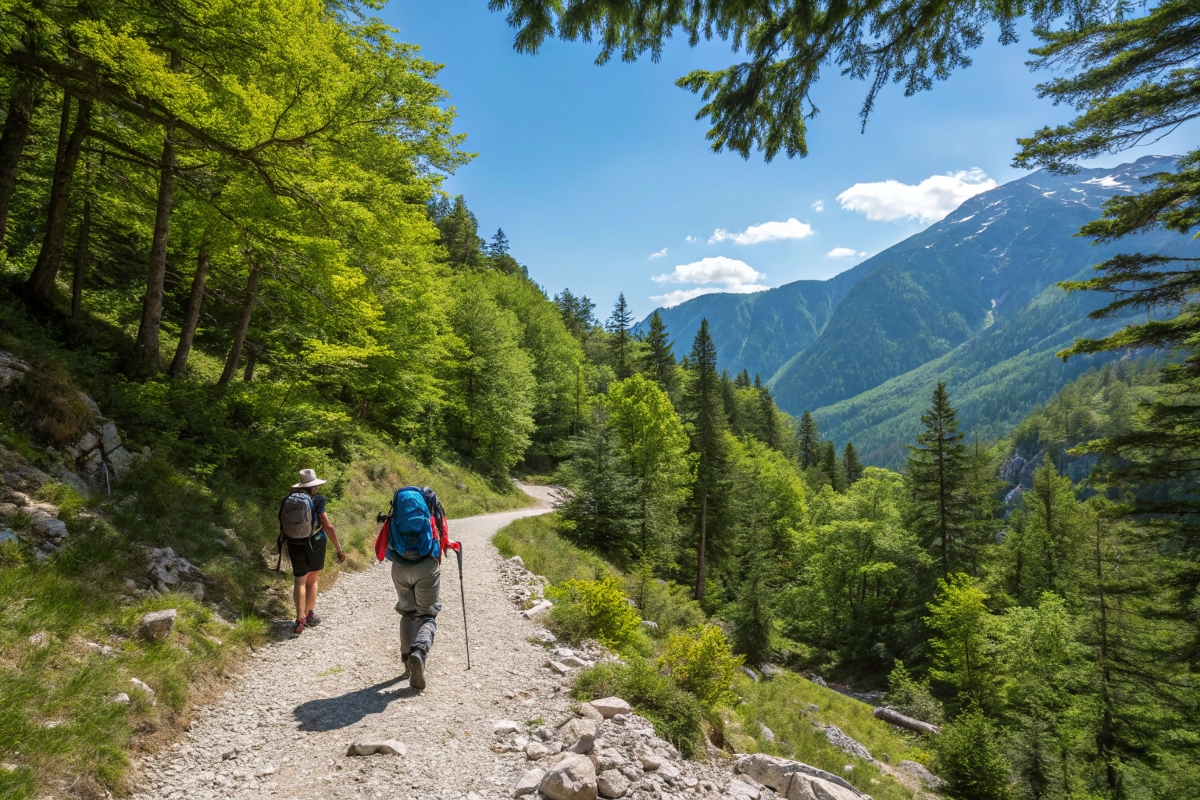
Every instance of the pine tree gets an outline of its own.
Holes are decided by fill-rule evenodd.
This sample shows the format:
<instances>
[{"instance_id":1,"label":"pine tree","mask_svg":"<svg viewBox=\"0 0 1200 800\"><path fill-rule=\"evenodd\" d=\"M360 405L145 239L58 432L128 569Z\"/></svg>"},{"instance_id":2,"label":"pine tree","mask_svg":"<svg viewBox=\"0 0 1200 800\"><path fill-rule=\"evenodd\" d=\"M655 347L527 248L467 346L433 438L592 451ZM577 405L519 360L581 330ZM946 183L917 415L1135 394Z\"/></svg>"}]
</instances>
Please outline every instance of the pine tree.
<instances>
[{"instance_id":1,"label":"pine tree","mask_svg":"<svg viewBox=\"0 0 1200 800\"><path fill-rule=\"evenodd\" d=\"M781 446L779 431L779 424L778 413L769 388L759 382L756 375L756 383L759 393L759 408L762 425L763 440L770 448L778 450Z\"/></svg>"},{"instance_id":2,"label":"pine tree","mask_svg":"<svg viewBox=\"0 0 1200 800\"><path fill-rule=\"evenodd\" d=\"M736 435L739 431L741 420L739 419L735 380L731 379L727 370L721 370L720 377L720 385L722 405L727 422Z\"/></svg>"},{"instance_id":3,"label":"pine tree","mask_svg":"<svg viewBox=\"0 0 1200 800\"><path fill-rule=\"evenodd\" d=\"M966 514L962 501L966 447L963 442L964 435L958 431L957 412L950 404L944 382L939 382L932 398L932 406L920 417L924 429L918 434L916 446L908 446L907 472L913 504L914 526L924 537L926 546L936 549L935 557L939 564L943 579L950 575L952 550L961 535Z\"/></svg>"},{"instance_id":4,"label":"pine tree","mask_svg":"<svg viewBox=\"0 0 1200 800\"><path fill-rule=\"evenodd\" d=\"M472 268L484 266L483 240L478 236L478 223L474 214L468 209L462 196L458 195L443 216L435 219L442 241L448 252L450 263L454 268ZM438 206L438 212L442 211L445 206Z\"/></svg>"},{"instance_id":5,"label":"pine tree","mask_svg":"<svg viewBox=\"0 0 1200 800\"><path fill-rule=\"evenodd\" d=\"M674 391L676 380L675 372L676 362L666 325L657 309L650 316L646 341L648 348L646 356L646 370L653 378L669 395Z\"/></svg>"},{"instance_id":6,"label":"pine tree","mask_svg":"<svg viewBox=\"0 0 1200 800\"><path fill-rule=\"evenodd\" d=\"M818 464L821 456L821 437L816 423L809 411L805 410L802 415L797 437L797 447L801 468L805 470Z\"/></svg>"},{"instance_id":7,"label":"pine tree","mask_svg":"<svg viewBox=\"0 0 1200 800\"><path fill-rule=\"evenodd\" d=\"M717 370L717 352L709 332L708 319L703 319L695 337L689 359L692 375L684 401L685 408L692 427L692 449L698 456L693 494L697 517L696 523L698 537L695 600L705 600L708 556L713 547L710 535L710 519L716 506L722 502L722 488L726 478L726 451L724 438L727 425L721 395L721 380Z\"/></svg>"},{"instance_id":8,"label":"pine tree","mask_svg":"<svg viewBox=\"0 0 1200 800\"><path fill-rule=\"evenodd\" d=\"M842 471L842 466L837 456L835 444L831 439L822 444L821 467L823 472L830 485L837 491L841 492L845 490L847 483Z\"/></svg>"},{"instance_id":9,"label":"pine tree","mask_svg":"<svg viewBox=\"0 0 1200 800\"><path fill-rule=\"evenodd\" d=\"M595 304L586 296L575 296L568 287L554 297L554 302L558 309L568 330L580 341L586 340L588 334L597 324L594 314Z\"/></svg>"},{"instance_id":10,"label":"pine tree","mask_svg":"<svg viewBox=\"0 0 1200 800\"><path fill-rule=\"evenodd\" d=\"M737 373L734 383L736 388L749 388L751 384L748 372L744 367L740 372Z\"/></svg>"},{"instance_id":11,"label":"pine tree","mask_svg":"<svg viewBox=\"0 0 1200 800\"><path fill-rule=\"evenodd\" d=\"M861 478L863 474L863 467L859 460L855 449L852 442L847 442L842 454L842 466L848 484L852 484Z\"/></svg>"},{"instance_id":12,"label":"pine tree","mask_svg":"<svg viewBox=\"0 0 1200 800\"><path fill-rule=\"evenodd\" d=\"M639 550L639 528L636 510L640 507L641 486L630 471L628 455L620 448L615 432L610 427L606 411L601 403L596 409L593 423L586 432L573 441L573 456L564 467L563 480L570 493L559 513L566 524L567 536L580 544L595 548L606 555L631 562Z\"/></svg>"},{"instance_id":13,"label":"pine tree","mask_svg":"<svg viewBox=\"0 0 1200 800\"><path fill-rule=\"evenodd\" d=\"M633 319L632 313L622 291L614 305L613 311L606 324L606 329L613 335L610 344L615 374L618 380L622 380L632 375L632 366L630 356L631 343L632 339L630 331Z\"/></svg>"}]
</instances>

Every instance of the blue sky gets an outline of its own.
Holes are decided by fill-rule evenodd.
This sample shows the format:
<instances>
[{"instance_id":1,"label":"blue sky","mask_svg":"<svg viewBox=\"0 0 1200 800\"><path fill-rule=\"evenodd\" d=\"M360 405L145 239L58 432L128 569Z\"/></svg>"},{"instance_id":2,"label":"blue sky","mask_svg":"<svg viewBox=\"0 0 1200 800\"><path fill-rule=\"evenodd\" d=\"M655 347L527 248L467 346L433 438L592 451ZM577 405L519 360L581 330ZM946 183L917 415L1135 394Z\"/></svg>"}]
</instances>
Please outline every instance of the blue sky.
<instances>
[{"instance_id":1,"label":"blue sky","mask_svg":"<svg viewBox=\"0 0 1200 800\"><path fill-rule=\"evenodd\" d=\"M690 69L726 67L736 57L724 43L712 42L690 50L682 40L667 49L660 62L594 64L595 44L551 42L535 57L512 51L513 32L500 14L488 12L486 0L392 0L381 15L429 58L446 65L439 78L458 114L457 129L468 135L466 148L479 156L446 181L446 190L464 195L486 236L503 227L516 257L551 295L565 287L591 296L602 319L622 290L638 317L699 290L748 290L809 278L828 278L922 229L972 193L1024 174L1010 166L1016 138L1069 117L1069 111L1036 98L1034 87L1041 77L1024 67L1032 37L1002 48L993 37L973 55L975 63L929 91L907 99L895 85L884 90L863 135L857 115L866 87L827 68L814 96L821 115L810 122L808 159L744 160L732 153L714 154L705 139L706 123L694 120L699 100L673 83ZM1178 153L1195 146L1194 123L1154 146L1098 162L1111 165L1150 153Z\"/></svg>"}]
</instances>

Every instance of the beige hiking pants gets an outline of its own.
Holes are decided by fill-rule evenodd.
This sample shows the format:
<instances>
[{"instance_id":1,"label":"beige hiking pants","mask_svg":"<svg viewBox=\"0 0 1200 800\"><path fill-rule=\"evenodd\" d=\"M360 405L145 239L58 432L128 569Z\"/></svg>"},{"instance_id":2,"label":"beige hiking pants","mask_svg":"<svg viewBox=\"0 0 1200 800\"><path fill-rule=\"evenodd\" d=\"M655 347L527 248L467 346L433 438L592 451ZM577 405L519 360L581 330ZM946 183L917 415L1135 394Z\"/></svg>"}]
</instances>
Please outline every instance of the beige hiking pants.
<instances>
[{"instance_id":1,"label":"beige hiking pants","mask_svg":"<svg viewBox=\"0 0 1200 800\"><path fill-rule=\"evenodd\" d=\"M440 565L437 559L430 557L416 564L392 563L391 575L398 599L395 609L401 616L401 653L404 658L416 647L427 655L431 649L436 631L436 617L441 608L440 597Z\"/></svg>"}]
</instances>

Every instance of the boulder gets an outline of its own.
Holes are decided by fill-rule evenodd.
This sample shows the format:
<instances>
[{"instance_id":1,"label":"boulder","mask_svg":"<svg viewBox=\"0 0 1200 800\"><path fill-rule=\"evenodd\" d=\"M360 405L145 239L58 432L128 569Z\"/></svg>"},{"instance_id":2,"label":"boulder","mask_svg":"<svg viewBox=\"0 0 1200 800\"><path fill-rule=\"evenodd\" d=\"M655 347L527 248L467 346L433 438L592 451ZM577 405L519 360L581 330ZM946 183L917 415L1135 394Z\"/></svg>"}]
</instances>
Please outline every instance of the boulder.
<instances>
[{"instance_id":1,"label":"boulder","mask_svg":"<svg viewBox=\"0 0 1200 800\"><path fill-rule=\"evenodd\" d=\"M847 735L836 726L828 725L825 729L825 734L829 743L840 750L868 761L874 760L865 746Z\"/></svg>"},{"instance_id":2,"label":"boulder","mask_svg":"<svg viewBox=\"0 0 1200 800\"><path fill-rule=\"evenodd\" d=\"M135 633L150 642L158 642L168 638L174 626L177 614L176 609L167 609L149 613L143 616L135 628Z\"/></svg>"},{"instance_id":3,"label":"boulder","mask_svg":"<svg viewBox=\"0 0 1200 800\"><path fill-rule=\"evenodd\" d=\"M759 726L761 734L766 741L770 742L774 742L776 739L774 732L766 725L760 721Z\"/></svg>"},{"instance_id":4,"label":"boulder","mask_svg":"<svg viewBox=\"0 0 1200 800\"><path fill-rule=\"evenodd\" d=\"M902 760L898 765L900 769L920 780L922 784L929 788L936 789L940 788L944 782L921 764L917 762L909 760Z\"/></svg>"},{"instance_id":5,"label":"boulder","mask_svg":"<svg viewBox=\"0 0 1200 800\"><path fill-rule=\"evenodd\" d=\"M574 655L570 655L561 659L562 664L570 668L584 668L592 666L593 662L587 660Z\"/></svg>"},{"instance_id":6,"label":"boulder","mask_svg":"<svg viewBox=\"0 0 1200 800\"><path fill-rule=\"evenodd\" d=\"M95 432L88 430L74 444L75 449L82 455L86 455L96 449L100 444L100 438Z\"/></svg>"},{"instance_id":7,"label":"boulder","mask_svg":"<svg viewBox=\"0 0 1200 800\"><path fill-rule=\"evenodd\" d=\"M101 414L98 404L88 395L81 393L80 395L85 404L89 407L94 416L99 417Z\"/></svg>"},{"instance_id":8,"label":"boulder","mask_svg":"<svg viewBox=\"0 0 1200 800\"><path fill-rule=\"evenodd\" d=\"M31 528L34 533L47 539L56 540L61 540L69 537L69 533L65 524L60 520L52 516L43 513L35 516Z\"/></svg>"},{"instance_id":9,"label":"boulder","mask_svg":"<svg viewBox=\"0 0 1200 800\"><path fill-rule=\"evenodd\" d=\"M87 483L80 477L63 465L59 464L54 467L53 472L55 478L61 483L69 487L81 496L86 498L90 493L90 489Z\"/></svg>"},{"instance_id":10,"label":"boulder","mask_svg":"<svg viewBox=\"0 0 1200 800\"><path fill-rule=\"evenodd\" d=\"M119 693L111 697L106 701L111 704L127 705L131 702L128 694L124 693Z\"/></svg>"},{"instance_id":11,"label":"boulder","mask_svg":"<svg viewBox=\"0 0 1200 800\"><path fill-rule=\"evenodd\" d=\"M391 739L379 741L366 741L351 744L346 755L352 756L387 755L404 756L406 752L406 745L396 740Z\"/></svg>"},{"instance_id":12,"label":"boulder","mask_svg":"<svg viewBox=\"0 0 1200 800\"><path fill-rule=\"evenodd\" d=\"M593 720L598 722L603 720L604 718L596 708L589 703L584 703L580 707L579 714L584 718Z\"/></svg>"},{"instance_id":13,"label":"boulder","mask_svg":"<svg viewBox=\"0 0 1200 800\"><path fill-rule=\"evenodd\" d=\"M549 600L543 600L521 613L527 619L535 621L542 619L548 615L553 605Z\"/></svg>"},{"instance_id":14,"label":"boulder","mask_svg":"<svg viewBox=\"0 0 1200 800\"><path fill-rule=\"evenodd\" d=\"M517 732L521 727L517 722L509 720L498 720L493 723L493 733L498 736L502 736Z\"/></svg>"},{"instance_id":15,"label":"boulder","mask_svg":"<svg viewBox=\"0 0 1200 800\"><path fill-rule=\"evenodd\" d=\"M523 569L525 565L523 560L518 554L509 559L509 563L510 563Z\"/></svg>"},{"instance_id":16,"label":"boulder","mask_svg":"<svg viewBox=\"0 0 1200 800\"><path fill-rule=\"evenodd\" d=\"M639 762L644 770L649 771L656 771L665 763L666 759L659 753L644 749L637 752L637 757Z\"/></svg>"},{"instance_id":17,"label":"boulder","mask_svg":"<svg viewBox=\"0 0 1200 800\"><path fill-rule=\"evenodd\" d=\"M122 443L116 424L112 421L108 421L103 424L100 432L101 446L104 455L108 455L120 447Z\"/></svg>"},{"instance_id":18,"label":"boulder","mask_svg":"<svg viewBox=\"0 0 1200 800\"><path fill-rule=\"evenodd\" d=\"M156 703L154 690L144 682L136 678L131 678L130 683L134 690L140 691L147 695L150 699L152 704Z\"/></svg>"},{"instance_id":19,"label":"boulder","mask_svg":"<svg viewBox=\"0 0 1200 800\"><path fill-rule=\"evenodd\" d=\"M657 622L650 620L642 620L640 624L645 628L650 631L657 631L659 627Z\"/></svg>"},{"instance_id":20,"label":"boulder","mask_svg":"<svg viewBox=\"0 0 1200 800\"><path fill-rule=\"evenodd\" d=\"M536 767L525 772L519 780L513 792L513 797L520 797L532 794L536 792L545 774L544 770Z\"/></svg>"},{"instance_id":21,"label":"boulder","mask_svg":"<svg viewBox=\"0 0 1200 800\"><path fill-rule=\"evenodd\" d=\"M617 697L608 697L590 701L590 705L598 711L606 720L618 714L632 714L632 709L628 703L622 699Z\"/></svg>"},{"instance_id":22,"label":"boulder","mask_svg":"<svg viewBox=\"0 0 1200 800\"><path fill-rule=\"evenodd\" d=\"M113 472L114 477L119 480L126 476L135 463L142 458L141 456L130 452L121 445L108 454L108 462Z\"/></svg>"},{"instance_id":23,"label":"boulder","mask_svg":"<svg viewBox=\"0 0 1200 800\"><path fill-rule=\"evenodd\" d=\"M582 755L572 753L565 756L543 776L537 790L550 800L596 800L598 792L596 772L591 760Z\"/></svg>"},{"instance_id":24,"label":"boulder","mask_svg":"<svg viewBox=\"0 0 1200 800\"><path fill-rule=\"evenodd\" d=\"M540 742L530 742L525 746L524 750L527 758L535 761L544 757L549 754L549 750L545 745Z\"/></svg>"},{"instance_id":25,"label":"boulder","mask_svg":"<svg viewBox=\"0 0 1200 800\"><path fill-rule=\"evenodd\" d=\"M16 534L10 530L0 528L0 544L8 542L18 542L19 540Z\"/></svg>"},{"instance_id":26,"label":"boulder","mask_svg":"<svg viewBox=\"0 0 1200 800\"><path fill-rule=\"evenodd\" d=\"M737 778L731 779L725 790L726 795L741 800L759 800L761 793L757 788Z\"/></svg>"},{"instance_id":27,"label":"boulder","mask_svg":"<svg viewBox=\"0 0 1200 800\"><path fill-rule=\"evenodd\" d=\"M22 380L24 376L31 368L29 364L7 352L0 352L0 390L6 390L16 383Z\"/></svg>"},{"instance_id":28,"label":"boulder","mask_svg":"<svg viewBox=\"0 0 1200 800\"><path fill-rule=\"evenodd\" d=\"M866 797L843 778L803 763L764 754L757 753L738 757L736 766L737 772L746 775L777 792L789 800L859 800Z\"/></svg>"},{"instance_id":29,"label":"boulder","mask_svg":"<svg viewBox=\"0 0 1200 800\"><path fill-rule=\"evenodd\" d=\"M562 662L553 660L548 660L544 666L553 672L559 675L569 675L572 669Z\"/></svg>"},{"instance_id":30,"label":"boulder","mask_svg":"<svg viewBox=\"0 0 1200 800\"><path fill-rule=\"evenodd\" d=\"M599 795L606 798L621 798L628 792L630 785L629 779L616 769L610 769L600 773L597 777L597 787Z\"/></svg>"}]
</instances>

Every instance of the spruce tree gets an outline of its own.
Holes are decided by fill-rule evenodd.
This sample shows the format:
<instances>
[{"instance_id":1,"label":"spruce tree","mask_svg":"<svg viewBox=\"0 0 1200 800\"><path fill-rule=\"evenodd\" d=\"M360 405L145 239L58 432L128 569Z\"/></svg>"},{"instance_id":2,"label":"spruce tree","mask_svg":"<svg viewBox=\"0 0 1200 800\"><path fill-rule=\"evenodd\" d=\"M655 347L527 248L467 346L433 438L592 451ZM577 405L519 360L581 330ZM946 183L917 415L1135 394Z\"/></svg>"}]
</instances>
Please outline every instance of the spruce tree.
<instances>
[{"instance_id":1,"label":"spruce tree","mask_svg":"<svg viewBox=\"0 0 1200 800\"><path fill-rule=\"evenodd\" d=\"M564 465L563 483L571 492L559 512L566 525L567 537L624 562L632 561L638 553L639 535L637 512L641 490L639 482L630 472L628 455L619 446L618 438L610 426L603 404L597 407L591 427L573 442L573 457Z\"/></svg>"},{"instance_id":2,"label":"spruce tree","mask_svg":"<svg viewBox=\"0 0 1200 800\"><path fill-rule=\"evenodd\" d=\"M646 359L646 370L660 386L670 395L675 390L675 372L676 362L666 325L657 309L650 316L646 341L648 348Z\"/></svg>"},{"instance_id":3,"label":"spruce tree","mask_svg":"<svg viewBox=\"0 0 1200 800\"><path fill-rule=\"evenodd\" d=\"M740 372L737 373L734 383L736 388L749 388L751 384L748 372L744 367Z\"/></svg>"},{"instance_id":4,"label":"spruce tree","mask_svg":"<svg viewBox=\"0 0 1200 800\"><path fill-rule=\"evenodd\" d=\"M613 311L606 324L606 328L612 335L610 346L614 369L618 380L623 380L632 374L630 355L632 337L630 331L634 319L622 291L614 304Z\"/></svg>"},{"instance_id":5,"label":"spruce tree","mask_svg":"<svg viewBox=\"0 0 1200 800\"><path fill-rule=\"evenodd\" d=\"M852 484L861 478L863 474L863 466L860 462L852 442L848 442L843 450L842 463L843 470L848 484Z\"/></svg>"},{"instance_id":6,"label":"spruce tree","mask_svg":"<svg viewBox=\"0 0 1200 800\"><path fill-rule=\"evenodd\" d=\"M715 506L722 502L722 490L726 477L726 450L724 438L727 425L721 394L721 380L717 368L717 352L709 332L708 319L703 319L695 337L689 359L692 374L684 400L685 409L692 427L692 449L697 455L696 479L693 488L693 501L697 512L696 527L698 536L695 599L701 601L705 600L708 557L713 546L710 536L710 524Z\"/></svg>"},{"instance_id":7,"label":"spruce tree","mask_svg":"<svg viewBox=\"0 0 1200 800\"><path fill-rule=\"evenodd\" d=\"M843 475L842 466L837 456L835 444L831 439L822 444L821 468L830 485L837 491L842 491L846 488L847 482Z\"/></svg>"},{"instance_id":8,"label":"spruce tree","mask_svg":"<svg viewBox=\"0 0 1200 800\"><path fill-rule=\"evenodd\" d=\"M822 442L817 425L810 412L805 410L801 418L799 429L797 433L797 444L798 456L802 470L806 470L813 466L818 464L820 459Z\"/></svg>"},{"instance_id":9,"label":"spruce tree","mask_svg":"<svg viewBox=\"0 0 1200 800\"><path fill-rule=\"evenodd\" d=\"M920 417L924 429L918 434L916 446L908 446L907 473L913 506L913 526L924 539L925 545L932 550L944 579L950 575L952 550L961 534L966 516L962 501L965 467L967 455L962 433L958 431L957 411L950 404L945 382L939 382L933 394L931 407Z\"/></svg>"},{"instance_id":10,"label":"spruce tree","mask_svg":"<svg viewBox=\"0 0 1200 800\"><path fill-rule=\"evenodd\" d=\"M770 448L778 450L781 446L779 431L779 424L778 413L769 388L764 385L759 385L759 408L762 425L763 440ZM755 382L759 384L757 376Z\"/></svg>"},{"instance_id":11,"label":"spruce tree","mask_svg":"<svg viewBox=\"0 0 1200 800\"><path fill-rule=\"evenodd\" d=\"M583 341L597 324L594 314L595 304L585 295L576 296L568 287L554 297L554 302L558 309L568 330L579 340Z\"/></svg>"}]
</instances>

